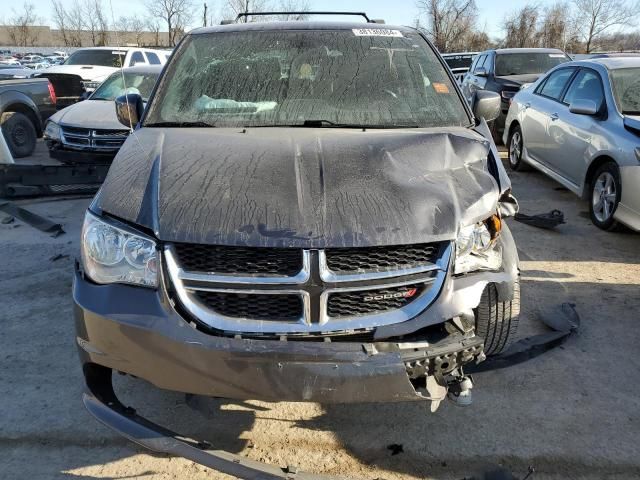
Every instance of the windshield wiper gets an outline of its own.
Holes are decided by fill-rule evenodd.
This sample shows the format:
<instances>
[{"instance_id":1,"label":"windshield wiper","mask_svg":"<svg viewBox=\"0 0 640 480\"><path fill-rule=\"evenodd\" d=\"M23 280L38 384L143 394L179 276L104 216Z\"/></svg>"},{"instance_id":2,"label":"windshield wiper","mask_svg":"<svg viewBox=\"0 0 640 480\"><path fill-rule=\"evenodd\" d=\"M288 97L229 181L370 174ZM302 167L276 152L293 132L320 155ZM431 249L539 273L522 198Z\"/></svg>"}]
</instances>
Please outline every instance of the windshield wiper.
<instances>
[{"instance_id":1,"label":"windshield wiper","mask_svg":"<svg viewBox=\"0 0 640 480\"><path fill-rule=\"evenodd\" d=\"M215 125L200 121L180 122L170 121L165 122L147 123L144 124L145 127L157 127L180 128L195 128L202 127L215 128Z\"/></svg>"},{"instance_id":2,"label":"windshield wiper","mask_svg":"<svg viewBox=\"0 0 640 480\"><path fill-rule=\"evenodd\" d=\"M277 127L298 128L320 128L324 127L335 128L370 129L382 129L405 128L419 128L419 126L414 124L384 125L386 124L360 124L338 123L328 120L321 119L315 120L306 120L302 123L292 124L270 124L246 125L245 128Z\"/></svg>"}]
</instances>

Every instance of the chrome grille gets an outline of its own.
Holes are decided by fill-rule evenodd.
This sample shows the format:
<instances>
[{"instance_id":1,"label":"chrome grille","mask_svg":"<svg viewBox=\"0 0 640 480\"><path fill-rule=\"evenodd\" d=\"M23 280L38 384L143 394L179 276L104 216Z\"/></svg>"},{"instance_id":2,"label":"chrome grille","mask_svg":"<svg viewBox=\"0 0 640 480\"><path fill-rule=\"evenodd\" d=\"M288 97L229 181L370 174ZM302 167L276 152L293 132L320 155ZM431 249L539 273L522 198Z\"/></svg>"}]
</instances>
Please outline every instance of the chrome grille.
<instances>
[{"instance_id":1,"label":"chrome grille","mask_svg":"<svg viewBox=\"0 0 640 480\"><path fill-rule=\"evenodd\" d=\"M62 142L65 146L76 149L87 149L101 151L117 151L125 141L129 134L129 130L115 130L93 129L61 125Z\"/></svg>"},{"instance_id":2,"label":"chrome grille","mask_svg":"<svg viewBox=\"0 0 640 480\"><path fill-rule=\"evenodd\" d=\"M415 317L428 307L438 295L445 278L451 255L451 242L437 244L391 247L314 250L212 246L185 244L170 244L165 246L164 255L168 281L172 285L179 302L193 318L221 332L263 335L302 335L334 334L374 329L379 326L402 322Z\"/></svg>"}]
</instances>

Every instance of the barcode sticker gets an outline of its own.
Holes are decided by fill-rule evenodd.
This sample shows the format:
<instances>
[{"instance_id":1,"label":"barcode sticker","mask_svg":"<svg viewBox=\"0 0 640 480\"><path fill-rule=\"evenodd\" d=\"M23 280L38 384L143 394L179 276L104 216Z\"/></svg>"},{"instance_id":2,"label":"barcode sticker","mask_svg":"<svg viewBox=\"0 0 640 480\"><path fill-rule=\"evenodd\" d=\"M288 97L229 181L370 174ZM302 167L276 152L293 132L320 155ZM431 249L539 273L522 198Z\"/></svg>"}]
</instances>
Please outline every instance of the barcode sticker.
<instances>
[{"instance_id":1,"label":"barcode sticker","mask_svg":"<svg viewBox=\"0 0 640 480\"><path fill-rule=\"evenodd\" d=\"M394 37L403 37L402 33L398 30L386 29L381 29L377 28L373 29L367 28L361 28L357 29L352 29L354 35L359 36L371 36Z\"/></svg>"}]
</instances>

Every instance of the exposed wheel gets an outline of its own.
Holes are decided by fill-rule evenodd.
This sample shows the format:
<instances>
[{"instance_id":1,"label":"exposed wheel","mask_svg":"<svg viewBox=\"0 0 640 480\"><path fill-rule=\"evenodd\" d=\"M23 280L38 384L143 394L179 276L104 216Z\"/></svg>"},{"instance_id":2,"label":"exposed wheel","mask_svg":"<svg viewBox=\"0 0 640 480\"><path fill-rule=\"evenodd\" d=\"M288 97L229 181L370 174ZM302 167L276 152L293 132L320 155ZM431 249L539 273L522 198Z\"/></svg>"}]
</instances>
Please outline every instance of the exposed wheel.
<instances>
[{"instance_id":1,"label":"exposed wheel","mask_svg":"<svg viewBox=\"0 0 640 480\"><path fill-rule=\"evenodd\" d=\"M21 113L15 112L5 112L0 117L0 123L3 135L13 156L17 158L25 157L31 155L35 149L37 136L35 127L27 116Z\"/></svg>"},{"instance_id":2,"label":"exposed wheel","mask_svg":"<svg viewBox=\"0 0 640 480\"><path fill-rule=\"evenodd\" d=\"M621 197L621 188L620 175L618 167L614 162L608 162L600 167L596 172L591 183L590 208L590 214L592 222L599 228L609 231L616 230L621 225L613 218Z\"/></svg>"},{"instance_id":3,"label":"exposed wheel","mask_svg":"<svg viewBox=\"0 0 640 480\"><path fill-rule=\"evenodd\" d=\"M511 131L508 138L508 156L510 168L515 171L523 171L527 169L527 166L522 159L523 145L523 138L521 129L517 124Z\"/></svg>"},{"instance_id":4,"label":"exposed wheel","mask_svg":"<svg viewBox=\"0 0 640 480\"><path fill-rule=\"evenodd\" d=\"M480 303L475 312L476 320L476 333L485 339L485 354L490 355L497 354L505 350L512 341L516 334L519 320L520 306L520 286L518 281L514 286L513 298L509 301L505 302L499 302L497 289L494 284L488 284L482 294Z\"/></svg>"}]
</instances>

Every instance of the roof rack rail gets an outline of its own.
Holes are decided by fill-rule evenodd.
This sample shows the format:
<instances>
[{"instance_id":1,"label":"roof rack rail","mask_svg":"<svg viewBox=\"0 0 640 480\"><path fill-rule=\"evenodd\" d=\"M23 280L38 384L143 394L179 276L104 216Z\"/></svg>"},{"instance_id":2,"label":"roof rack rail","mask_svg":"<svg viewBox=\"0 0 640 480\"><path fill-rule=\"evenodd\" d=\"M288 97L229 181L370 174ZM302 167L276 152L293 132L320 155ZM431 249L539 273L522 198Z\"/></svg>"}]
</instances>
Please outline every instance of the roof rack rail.
<instances>
[{"instance_id":1,"label":"roof rack rail","mask_svg":"<svg viewBox=\"0 0 640 480\"><path fill-rule=\"evenodd\" d=\"M365 12L348 12L326 11L275 11L273 12L244 12L238 14L235 20L236 22L242 18L246 17L255 16L291 15L334 15L357 16L361 16L369 23L385 23L380 20L371 20Z\"/></svg>"}]
</instances>

